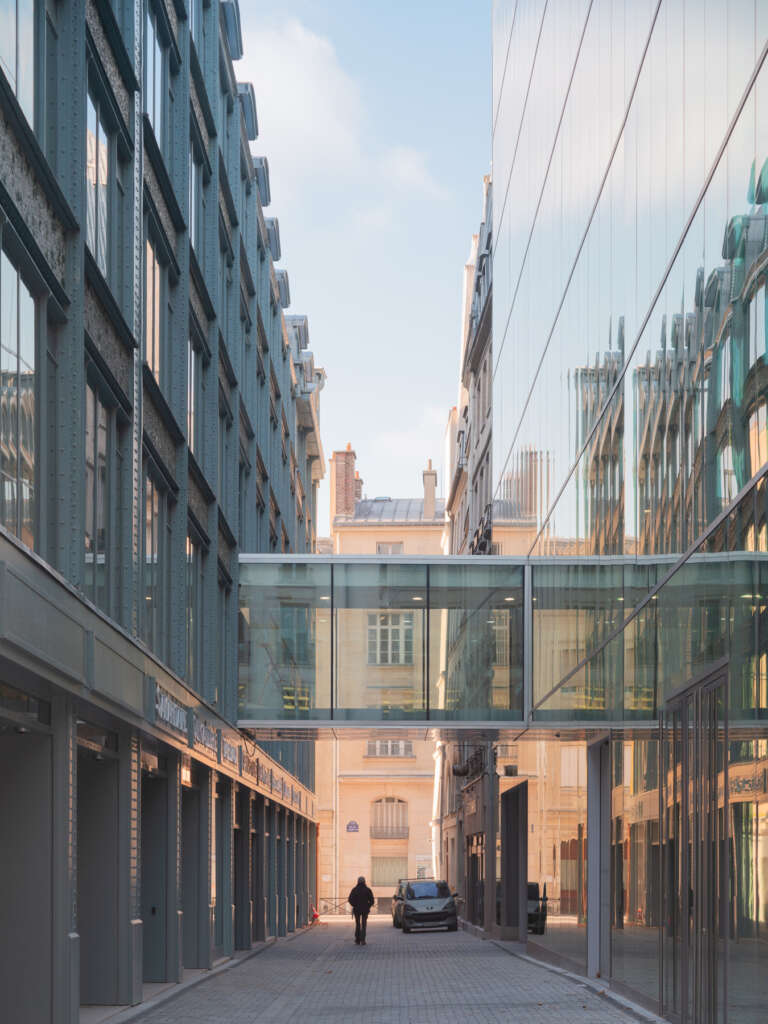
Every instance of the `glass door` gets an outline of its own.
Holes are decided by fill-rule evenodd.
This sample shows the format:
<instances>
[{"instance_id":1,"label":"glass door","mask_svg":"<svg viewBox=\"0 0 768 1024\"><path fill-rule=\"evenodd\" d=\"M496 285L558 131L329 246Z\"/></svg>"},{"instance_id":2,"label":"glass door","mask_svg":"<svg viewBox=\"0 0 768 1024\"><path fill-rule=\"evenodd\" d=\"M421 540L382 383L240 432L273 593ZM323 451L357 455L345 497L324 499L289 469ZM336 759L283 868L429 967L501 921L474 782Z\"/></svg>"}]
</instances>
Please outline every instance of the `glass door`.
<instances>
[{"instance_id":1,"label":"glass door","mask_svg":"<svg viewBox=\"0 0 768 1024\"><path fill-rule=\"evenodd\" d=\"M693 685L668 703L662 722L662 821L664 830L663 887L662 992L664 1012L681 1024L726 1024L727 839L726 712L727 677L723 674Z\"/></svg>"}]
</instances>

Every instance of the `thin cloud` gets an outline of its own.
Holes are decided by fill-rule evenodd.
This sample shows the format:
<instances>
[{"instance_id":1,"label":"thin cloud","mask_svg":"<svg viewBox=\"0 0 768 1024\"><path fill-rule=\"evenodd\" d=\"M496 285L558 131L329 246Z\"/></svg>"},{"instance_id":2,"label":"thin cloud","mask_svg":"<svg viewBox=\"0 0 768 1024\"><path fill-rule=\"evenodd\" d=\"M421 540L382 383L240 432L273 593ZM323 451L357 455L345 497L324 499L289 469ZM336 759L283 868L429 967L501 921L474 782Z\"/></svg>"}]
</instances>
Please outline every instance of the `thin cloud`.
<instances>
[{"instance_id":1,"label":"thin cloud","mask_svg":"<svg viewBox=\"0 0 768 1024\"><path fill-rule=\"evenodd\" d=\"M266 149L278 197L307 197L318 186L354 184L367 190L370 210L383 210L383 200L394 188L400 195L442 200L449 194L429 171L427 154L418 148L397 144L382 150L373 139L366 139L366 125L374 121L366 112L359 83L343 69L332 42L293 17L281 21L249 26L244 32L244 57L237 68L239 78L252 80L256 93L263 148L260 140L255 147L259 152ZM384 226L384 219L380 217L378 226Z\"/></svg>"},{"instance_id":2,"label":"thin cloud","mask_svg":"<svg viewBox=\"0 0 768 1024\"><path fill-rule=\"evenodd\" d=\"M443 200L449 198L449 192L433 176L429 170L425 153L412 147L404 146L395 146L385 152L382 164L382 171L388 180L399 187L411 190L432 199Z\"/></svg>"}]
</instances>

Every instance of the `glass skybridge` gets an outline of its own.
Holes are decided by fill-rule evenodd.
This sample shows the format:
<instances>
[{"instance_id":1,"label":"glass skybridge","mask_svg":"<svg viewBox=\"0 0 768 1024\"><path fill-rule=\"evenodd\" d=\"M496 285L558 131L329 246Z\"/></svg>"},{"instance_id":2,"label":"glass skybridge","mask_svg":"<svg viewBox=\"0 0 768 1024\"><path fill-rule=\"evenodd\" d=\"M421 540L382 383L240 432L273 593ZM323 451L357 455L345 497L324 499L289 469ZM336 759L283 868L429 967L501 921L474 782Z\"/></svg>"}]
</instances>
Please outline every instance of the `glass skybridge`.
<instances>
[{"instance_id":1,"label":"glass skybridge","mask_svg":"<svg viewBox=\"0 0 768 1024\"><path fill-rule=\"evenodd\" d=\"M244 728L378 726L512 729L566 725L593 729L604 724L652 725L670 694L716 661L730 661L731 709L740 718L768 715L768 688L762 624L766 606L760 582L766 578L766 552L704 550L681 561L673 557L516 559L493 557L398 558L333 556L245 555L240 557L239 725Z\"/></svg>"}]
</instances>

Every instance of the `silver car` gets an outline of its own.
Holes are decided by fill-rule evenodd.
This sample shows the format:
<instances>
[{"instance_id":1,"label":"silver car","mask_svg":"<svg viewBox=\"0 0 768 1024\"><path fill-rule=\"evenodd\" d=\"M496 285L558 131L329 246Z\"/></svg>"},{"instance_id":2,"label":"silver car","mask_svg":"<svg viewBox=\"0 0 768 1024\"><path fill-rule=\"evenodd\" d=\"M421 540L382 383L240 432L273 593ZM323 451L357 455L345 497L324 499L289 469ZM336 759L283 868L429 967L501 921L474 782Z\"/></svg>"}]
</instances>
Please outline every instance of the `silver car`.
<instances>
[{"instance_id":1,"label":"silver car","mask_svg":"<svg viewBox=\"0 0 768 1024\"><path fill-rule=\"evenodd\" d=\"M407 881L404 887L399 918L402 929L406 933L418 928L446 927L450 931L456 931L458 926L455 898L457 894L451 893L446 881L424 880Z\"/></svg>"}]
</instances>

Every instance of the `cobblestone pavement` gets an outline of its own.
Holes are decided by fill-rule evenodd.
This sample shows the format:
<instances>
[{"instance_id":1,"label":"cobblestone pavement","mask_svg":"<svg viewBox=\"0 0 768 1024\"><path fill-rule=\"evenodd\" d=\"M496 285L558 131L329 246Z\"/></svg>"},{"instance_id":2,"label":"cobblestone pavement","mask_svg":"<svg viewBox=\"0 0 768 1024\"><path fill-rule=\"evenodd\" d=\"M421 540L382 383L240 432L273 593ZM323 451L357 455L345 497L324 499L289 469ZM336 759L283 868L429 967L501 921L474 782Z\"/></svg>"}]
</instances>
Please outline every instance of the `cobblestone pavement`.
<instances>
[{"instance_id":1,"label":"cobblestone pavement","mask_svg":"<svg viewBox=\"0 0 768 1024\"><path fill-rule=\"evenodd\" d=\"M624 1024L635 1019L579 982L511 955L494 945L464 933L424 932L405 935L385 920L370 920L366 947L355 946L351 921L344 919L321 924L289 941L282 941L239 965L212 978L140 1018L141 1024L254 1024L262 1022L300 1021L309 1023L354 1021L363 1024L455 1024L496 1022L534 1024Z\"/></svg>"}]
</instances>

